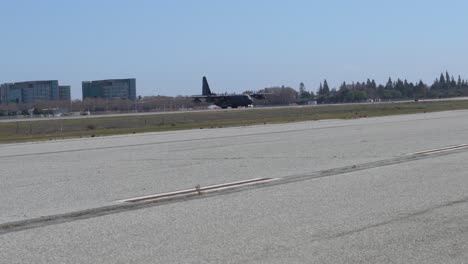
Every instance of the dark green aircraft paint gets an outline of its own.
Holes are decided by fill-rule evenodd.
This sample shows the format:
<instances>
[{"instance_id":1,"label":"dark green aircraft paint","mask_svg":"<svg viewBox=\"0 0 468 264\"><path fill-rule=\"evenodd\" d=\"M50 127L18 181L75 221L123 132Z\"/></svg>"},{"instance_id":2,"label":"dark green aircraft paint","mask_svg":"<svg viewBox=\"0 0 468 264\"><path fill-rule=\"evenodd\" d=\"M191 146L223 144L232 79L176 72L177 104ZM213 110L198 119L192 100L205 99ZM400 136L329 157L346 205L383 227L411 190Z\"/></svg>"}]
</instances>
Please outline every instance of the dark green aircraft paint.
<instances>
[{"instance_id":1,"label":"dark green aircraft paint","mask_svg":"<svg viewBox=\"0 0 468 264\"><path fill-rule=\"evenodd\" d=\"M206 77L203 77L202 84L202 96L193 96L195 102L200 102L202 99L206 102L212 103L224 109L229 107L233 108L242 107L247 107L253 103L252 97L259 99L265 99L263 95L259 94L247 95L249 94L229 95L219 95L212 93L209 87Z\"/></svg>"}]
</instances>

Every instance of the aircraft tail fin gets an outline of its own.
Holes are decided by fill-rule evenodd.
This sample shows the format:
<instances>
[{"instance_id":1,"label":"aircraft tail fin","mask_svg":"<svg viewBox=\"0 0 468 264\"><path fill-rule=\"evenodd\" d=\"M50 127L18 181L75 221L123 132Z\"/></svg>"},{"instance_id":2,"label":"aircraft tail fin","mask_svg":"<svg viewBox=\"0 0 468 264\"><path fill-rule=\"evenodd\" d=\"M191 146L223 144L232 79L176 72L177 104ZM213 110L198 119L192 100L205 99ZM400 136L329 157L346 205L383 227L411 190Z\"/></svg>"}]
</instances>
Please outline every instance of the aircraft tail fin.
<instances>
[{"instance_id":1,"label":"aircraft tail fin","mask_svg":"<svg viewBox=\"0 0 468 264\"><path fill-rule=\"evenodd\" d=\"M202 91L202 95L212 95L212 93L209 87L206 77L204 75L203 80Z\"/></svg>"}]
</instances>

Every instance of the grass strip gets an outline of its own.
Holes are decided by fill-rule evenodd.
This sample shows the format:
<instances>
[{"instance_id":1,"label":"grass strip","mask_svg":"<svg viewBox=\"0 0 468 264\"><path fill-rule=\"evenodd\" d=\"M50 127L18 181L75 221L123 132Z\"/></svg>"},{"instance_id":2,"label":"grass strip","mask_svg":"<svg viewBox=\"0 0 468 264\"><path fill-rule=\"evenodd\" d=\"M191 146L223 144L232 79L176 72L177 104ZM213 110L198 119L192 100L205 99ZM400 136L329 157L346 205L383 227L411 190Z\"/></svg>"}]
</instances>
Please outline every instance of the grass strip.
<instances>
[{"instance_id":1,"label":"grass strip","mask_svg":"<svg viewBox=\"0 0 468 264\"><path fill-rule=\"evenodd\" d=\"M150 132L213 128L254 125L259 124L284 123L328 119L348 119L430 112L468 109L468 101L456 100L452 101L440 101L418 102L327 105L292 107L237 109L217 111L167 113L159 113L152 115L144 115L84 118L20 121L0 122L0 143L47 140L70 138L89 137Z\"/></svg>"}]
</instances>

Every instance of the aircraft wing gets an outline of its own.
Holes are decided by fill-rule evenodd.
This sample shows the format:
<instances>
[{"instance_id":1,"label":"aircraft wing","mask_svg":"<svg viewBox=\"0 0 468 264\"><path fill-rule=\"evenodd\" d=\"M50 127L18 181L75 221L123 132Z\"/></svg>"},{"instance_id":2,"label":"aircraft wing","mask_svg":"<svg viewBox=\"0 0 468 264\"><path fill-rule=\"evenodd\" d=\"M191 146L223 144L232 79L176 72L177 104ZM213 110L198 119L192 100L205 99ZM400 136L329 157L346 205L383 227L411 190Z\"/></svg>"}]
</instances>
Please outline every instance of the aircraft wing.
<instances>
[{"instance_id":1,"label":"aircraft wing","mask_svg":"<svg viewBox=\"0 0 468 264\"><path fill-rule=\"evenodd\" d=\"M262 100L266 99L265 95L270 95L273 93L254 93L249 95L251 96L251 97L255 99Z\"/></svg>"},{"instance_id":2,"label":"aircraft wing","mask_svg":"<svg viewBox=\"0 0 468 264\"><path fill-rule=\"evenodd\" d=\"M195 95L190 97L193 98L195 102L199 102L203 100L203 101L210 102L214 100L224 100L228 97L224 95Z\"/></svg>"},{"instance_id":3,"label":"aircraft wing","mask_svg":"<svg viewBox=\"0 0 468 264\"><path fill-rule=\"evenodd\" d=\"M207 96L189 96L194 99L193 100L193 101L198 103L202 101L202 100L205 101Z\"/></svg>"}]
</instances>

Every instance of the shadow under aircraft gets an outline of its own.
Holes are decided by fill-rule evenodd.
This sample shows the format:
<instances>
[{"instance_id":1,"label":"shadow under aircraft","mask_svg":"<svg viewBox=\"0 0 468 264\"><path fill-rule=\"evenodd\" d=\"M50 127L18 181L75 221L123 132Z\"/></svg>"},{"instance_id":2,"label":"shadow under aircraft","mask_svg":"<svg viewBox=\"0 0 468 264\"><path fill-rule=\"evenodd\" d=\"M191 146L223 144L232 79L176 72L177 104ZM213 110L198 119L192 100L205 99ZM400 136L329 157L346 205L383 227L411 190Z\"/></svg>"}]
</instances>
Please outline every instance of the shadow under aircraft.
<instances>
[{"instance_id":1,"label":"shadow under aircraft","mask_svg":"<svg viewBox=\"0 0 468 264\"><path fill-rule=\"evenodd\" d=\"M253 102L252 98L262 100L266 99L264 94L257 93L251 94L238 94L230 95L218 94L212 93L209 87L206 77L204 75L202 82L202 95L196 95L191 97L194 98L194 102L201 102L203 101L208 103L212 103L224 109L229 107L233 108L242 107L247 107L251 106Z\"/></svg>"}]
</instances>

